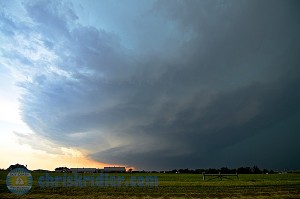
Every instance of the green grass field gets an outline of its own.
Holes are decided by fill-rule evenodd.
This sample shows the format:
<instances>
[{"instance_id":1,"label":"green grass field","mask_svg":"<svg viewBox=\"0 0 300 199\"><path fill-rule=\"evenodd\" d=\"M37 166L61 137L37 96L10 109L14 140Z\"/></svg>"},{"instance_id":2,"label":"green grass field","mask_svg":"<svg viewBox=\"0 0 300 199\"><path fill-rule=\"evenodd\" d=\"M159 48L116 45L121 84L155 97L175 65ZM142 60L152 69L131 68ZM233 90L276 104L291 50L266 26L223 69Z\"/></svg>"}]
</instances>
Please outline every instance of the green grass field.
<instances>
[{"instance_id":1,"label":"green grass field","mask_svg":"<svg viewBox=\"0 0 300 199\"><path fill-rule=\"evenodd\" d=\"M6 178L7 172L1 171L0 174L1 179L0 184L0 198L53 198L137 198L279 198L300 198L300 174L271 174L267 175L263 174L259 174L239 175L239 179L233 178L230 180L223 179L222 181L218 180L204 181L202 179L202 175L198 174L122 174L127 180L132 176L141 176L154 175L158 176L159 183L158 187L128 187L124 186L118 187L91 187L89 186L80 188L78 187L65 188L61 187L53 188L42 188L38 186L38 177L45 174L43 173L32 173L34 182L30 191L24 195L20 196L10 193L6 186ZM49 175L61 175L52 173ZM120 174L109 174L112 175L122 175Z\"/></svg>"}]
</instances>

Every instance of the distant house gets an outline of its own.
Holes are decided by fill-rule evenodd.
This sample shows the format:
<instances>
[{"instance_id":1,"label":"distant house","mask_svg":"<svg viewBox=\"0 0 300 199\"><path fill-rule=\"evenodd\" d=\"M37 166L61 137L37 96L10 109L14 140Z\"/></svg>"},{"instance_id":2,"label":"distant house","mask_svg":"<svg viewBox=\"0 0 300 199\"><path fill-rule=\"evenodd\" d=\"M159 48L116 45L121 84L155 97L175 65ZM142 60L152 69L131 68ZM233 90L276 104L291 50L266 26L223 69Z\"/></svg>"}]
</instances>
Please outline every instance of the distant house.
<instances>
[{"instance_id":1,"label":"distant house","mask_svg":"<svg viewBox=\"0 0 300 199\"><path fill-rule=\"evenodd\" d=\"M58 173L70 173L71 171L69 168L65 167L57 167L56 169L55 167L55 172Z\"/></svg>"},{"instance_id":2,"label":"distant house","mask_svg":"<svg viewBox=\"0 0 300 199\"><path fill-rule=\"evenodd\" d=\"M95 168L72 168L70 169L72 173L96 173L97 171L97 169Z\"/></svg>"},{"instance_id":3,"label":"distant house","mask_svg":"<svg viewBox=\"0 0 300 199\"><path fill-rule=\"evenodd\" d=\"M126 172L126 168L124 167L104 167L104 173L117 173L122 172L120 173Z\"/></svg>"},{"instance_id":4,"label":"distant house","mask_svg":"<svg viewBox=\"0 0 300 199\"><path fill-rule=\"evenodd\" d=\"M26 166L16 163L18 164L12 165L11 165L6 169L9 171L10 171L16 168L22 168L28 170L27 168L27 164Z\"/></svg>"}]
</instances>

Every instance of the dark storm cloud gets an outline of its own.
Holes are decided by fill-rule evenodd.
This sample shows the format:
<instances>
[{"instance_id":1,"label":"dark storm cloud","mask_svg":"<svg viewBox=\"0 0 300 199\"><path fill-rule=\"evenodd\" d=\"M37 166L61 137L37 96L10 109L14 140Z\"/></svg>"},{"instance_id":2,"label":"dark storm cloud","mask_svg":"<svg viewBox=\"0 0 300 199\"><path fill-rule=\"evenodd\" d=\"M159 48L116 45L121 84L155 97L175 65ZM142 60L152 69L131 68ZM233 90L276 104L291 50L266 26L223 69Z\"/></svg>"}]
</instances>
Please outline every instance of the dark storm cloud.
<instances>
[{"instance_id":1,"label":"dark storm cloud","mask_svg":"<svg viewBox=\"0 0 300 199\"><path fill-rule=\"evenodd\" d=\"M111 162L133 162L132 165L140 165L144 168L152 164L154 169L166 168L170 168L170 165L177 165L183 167L195 165L210 166L214 164L221 166L225 161L228 166L237 161L229 157L229 160L215 161L213 157L217 156L230 146L256 136L264 130L276 125L281 122L299 115L299 104L300 94L294 92L299 86L299 80L284 83L278 82L267 85L257 83L226 93L221 93L214 97L206 107L202 108L197 108L202 98L198 96L181 111L177 111L172 121L164 117L166 110L162 109L157 115L157 118L150 124L138 128L139 131L157 138L154 142L141 139L136 146L130 146L118 147L93 155L93 157L101 157L104 161ZM282 132L290 144L295 138L299 138L298 133L286 132ZM275 150L278 146L269 143L278 141L272 139L272 132L269 132L269 138L264 140L266 145L271 145L275 153L281 153ZM251 153L260 154L262 151L255 149L256 144L252 143L244 154ZM290 151L290 156L295 156L298 151ZM292 164L294 167L300 164L295 160ZM279 166L284 167L285 163L282 162ZM294 124L297 129L297 120L295 120ZM144 151L149 151L146 157ZM249 163L245 156L245 162ZM145 136L138 134L134 136ZM279 158L283 158L282 153ZM292 133L293 137L289 137ZM271 164L266 164L271 167Z\"/></svg>"},{"instance_id":2,"label":"dark storm cloud","mask_svg":"<svg viewBox=\"0 0 300 199\"><path fill-rule=\"evenodd\" d=\"M19 83L26 91L21 100L23 120L37 133L53 141L69 146L74 146L89 150L92 159L113 164L123 164L145 169L169 169L182 167L235 166L246 163L278 168L298 166L300 162L286 162L300 153L287 145L299 137L298 117L299 111L300 62L298 54L299 50L299 1L157 1L147 8L135 9L135 3L124 8L122 19L130 18L134 15L125 11L134 12L136 17L133 22L125 21L127 29L113 33L107 30L79 24L80 14L75 12L72 4L54 1L50 3L38 1L24 3L24 7L34 24L29 33L41 35L42 46L56 56L51 60L30 60L26 63L36 70L32 76L32 81ZM265 150L260 139L267 141L273 158L276 153L282 161L273 160L266 162L259 148ZM274 130L280 123L279 129L285 129L286 124L293 127L289 132L279 132ZM286 133L284 148L275 146ZM21 56L6 53L14 60ZM127 48L126 44L131 42L135 44ZM116 25L124 26L120 20ZM127 36L136 34L137 38Z\"/></svg>"}]
</instances>

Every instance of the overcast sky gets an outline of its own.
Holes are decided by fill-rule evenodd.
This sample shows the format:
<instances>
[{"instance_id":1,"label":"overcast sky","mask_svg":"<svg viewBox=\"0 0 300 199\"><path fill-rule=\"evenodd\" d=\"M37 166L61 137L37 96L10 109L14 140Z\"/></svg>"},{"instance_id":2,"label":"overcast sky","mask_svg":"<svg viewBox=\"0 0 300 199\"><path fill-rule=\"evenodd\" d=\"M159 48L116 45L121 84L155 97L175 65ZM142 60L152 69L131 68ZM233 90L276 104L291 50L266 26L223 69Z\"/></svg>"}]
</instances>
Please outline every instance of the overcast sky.
<instances>
[{"instance_id":1,"label":"overcast sky","mask_svg":"<svg viewBox=\"0 0 300 199\"><path fill-rule=\"evenodd\" d=\"M6 99L17 99L11 104L19 110L9 121L19 116L32 133L28 134L19 129L0 134L3 138L11 133L19 144L28 144L32 149L55 153L55 145L84 152L85 158L110 165L123 165L143 169L158 169L254 166L278 169L300 169L299 149L300 131L300 11L300 1L284 0L277 1L245 0L234 1L212 0L177 0L75 1L8 1L0 0L0 78L1 98ZM2 109L0 119L7 121L8 113Z\"/></svg>"}]
</instances>

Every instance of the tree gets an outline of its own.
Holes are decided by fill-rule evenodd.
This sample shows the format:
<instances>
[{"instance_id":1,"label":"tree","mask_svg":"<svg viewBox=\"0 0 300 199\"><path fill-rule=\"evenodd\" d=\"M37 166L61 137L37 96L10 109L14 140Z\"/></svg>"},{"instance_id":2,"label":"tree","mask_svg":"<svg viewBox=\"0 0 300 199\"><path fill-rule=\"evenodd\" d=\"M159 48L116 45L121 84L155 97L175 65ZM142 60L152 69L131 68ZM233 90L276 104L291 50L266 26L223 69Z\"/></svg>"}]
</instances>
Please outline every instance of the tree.
<instances>
[{"instance_id":1,"label":"tree","mask_svg":"<svg viewBox=\"0 0 300 199\"><path fill-rule=\"evenodd\" d=\"M258 166L254 165L256 166L253 166L252 171L252 173L257 174L261 174L262 173L260 169L259 170Z\"/></svg>"}]
</instances>

